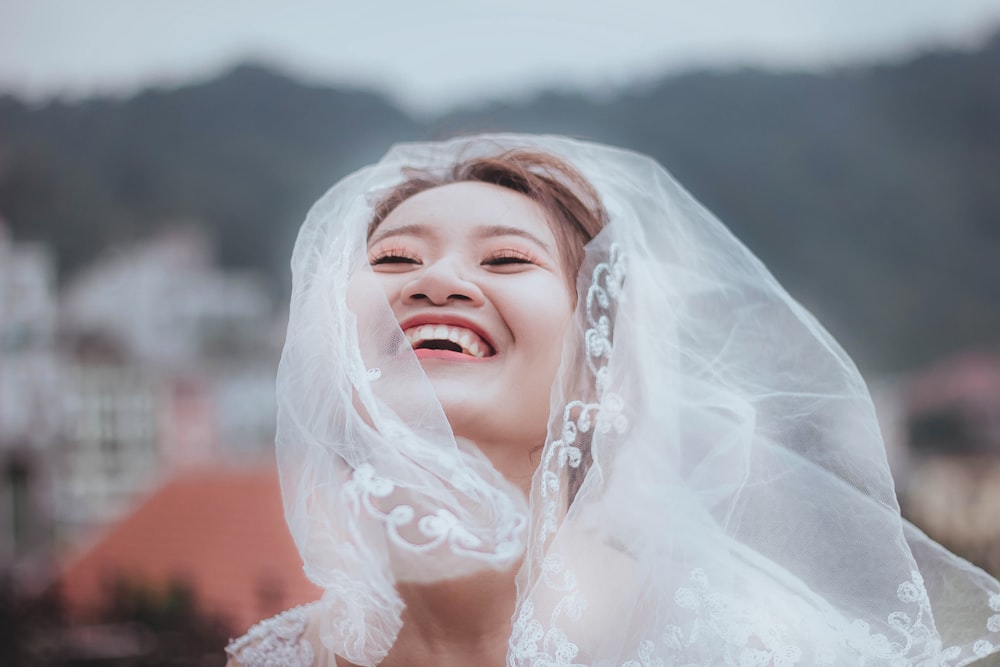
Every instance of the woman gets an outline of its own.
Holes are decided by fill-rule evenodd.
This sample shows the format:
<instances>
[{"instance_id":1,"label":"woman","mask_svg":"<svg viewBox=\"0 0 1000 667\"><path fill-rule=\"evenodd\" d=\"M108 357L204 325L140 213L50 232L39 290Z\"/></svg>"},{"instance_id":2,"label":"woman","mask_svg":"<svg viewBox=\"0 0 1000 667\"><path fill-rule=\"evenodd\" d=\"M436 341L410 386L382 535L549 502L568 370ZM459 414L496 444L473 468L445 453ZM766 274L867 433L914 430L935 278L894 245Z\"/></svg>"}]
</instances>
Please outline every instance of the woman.
<instances>
[{"instance_id":1,"label":"woman","mask_svg":"<svg viewBox=\"0 0 1000 667\"><path fill-rule=\"evenodd\" d=\"M290 327L279 373L278 452L286 514L310 578L326 590L322 601L264 622L229 647L232 665L675 665L963 665L1000 650L1000 583L941 549L900 519L869 394L854 365L815 320L787 295L753 256L652 161L633 153L561 138L500 135L396 147L378 164L344 179L314 206L295 246Z\"/></svg>"}]
</instances>

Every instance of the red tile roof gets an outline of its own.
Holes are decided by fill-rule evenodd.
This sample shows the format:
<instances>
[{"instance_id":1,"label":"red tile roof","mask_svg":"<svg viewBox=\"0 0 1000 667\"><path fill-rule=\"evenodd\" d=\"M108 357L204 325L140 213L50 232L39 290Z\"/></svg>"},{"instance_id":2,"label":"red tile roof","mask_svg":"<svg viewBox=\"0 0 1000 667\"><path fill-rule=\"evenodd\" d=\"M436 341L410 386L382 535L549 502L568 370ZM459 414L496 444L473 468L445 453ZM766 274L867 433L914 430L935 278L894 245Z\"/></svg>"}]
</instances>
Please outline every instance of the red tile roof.
<instances>
[{"instance_id":1,"label":"red tile roof","mask_svg":"<svg viewBox=\"0 0 1000 667\"><path fill-rule=\"evenodd\" d=\"M123 519L110 527L93 545L67 562L58 581L71 615L83 619L101 606L110 577L119 576L151 586L162 586L172 578L179 578L194 589L202 610L226 616L234 632L241 633L252 623L295 605L319 598L320 592L303 574L301 562L284 522L277 473L273 466L244 470L207 470L190 472L165 484Z\"/></svg>"}]
</instances>

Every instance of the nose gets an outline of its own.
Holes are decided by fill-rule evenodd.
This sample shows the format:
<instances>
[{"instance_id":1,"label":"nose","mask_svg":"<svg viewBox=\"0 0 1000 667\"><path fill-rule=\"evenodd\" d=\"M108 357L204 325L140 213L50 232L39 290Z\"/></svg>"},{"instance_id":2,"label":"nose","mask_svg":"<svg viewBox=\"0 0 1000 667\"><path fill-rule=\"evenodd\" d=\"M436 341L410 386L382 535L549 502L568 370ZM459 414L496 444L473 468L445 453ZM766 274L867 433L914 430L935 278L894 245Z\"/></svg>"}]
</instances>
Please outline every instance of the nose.
<instances>
[{"instance_id":1,"label":"nose","mask_svg":"<svg viewBox=\"0 0 1000 667\"><path fill-rule=\"evenodd\" d=\"M473 306L483 302L483 293L475 281L469 279L457 261L452 259L441 259L423 267L412 275L412 279L403 286L403 298L410 303L429 303L435 305L446 305L456 302L466 302Z\"/></svg>"}]
</instances>

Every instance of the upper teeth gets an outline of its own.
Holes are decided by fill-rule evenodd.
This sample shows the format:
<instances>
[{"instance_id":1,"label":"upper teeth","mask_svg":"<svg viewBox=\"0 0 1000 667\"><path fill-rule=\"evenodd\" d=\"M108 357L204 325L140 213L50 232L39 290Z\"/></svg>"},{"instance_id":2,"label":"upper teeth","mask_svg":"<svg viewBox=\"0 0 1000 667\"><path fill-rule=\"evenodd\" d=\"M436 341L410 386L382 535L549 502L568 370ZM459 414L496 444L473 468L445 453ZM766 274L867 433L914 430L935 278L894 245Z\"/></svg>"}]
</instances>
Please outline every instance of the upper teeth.
<instances>
[{"instance_id":1,"label":"upper teeth","mask_svg":"<svg viewBox=\"0 0 1000 667\"><path fill-rule=\"evenodd\" d=\"M464 353L480 358L485 357L488 349L485 343L483 343L478 335L463 327L438 324L434 325L428 324L405 329L404 333L412 346L415 347L422 342L433 340L446 340L459 345Z\"/></svg>"}]
</instances>

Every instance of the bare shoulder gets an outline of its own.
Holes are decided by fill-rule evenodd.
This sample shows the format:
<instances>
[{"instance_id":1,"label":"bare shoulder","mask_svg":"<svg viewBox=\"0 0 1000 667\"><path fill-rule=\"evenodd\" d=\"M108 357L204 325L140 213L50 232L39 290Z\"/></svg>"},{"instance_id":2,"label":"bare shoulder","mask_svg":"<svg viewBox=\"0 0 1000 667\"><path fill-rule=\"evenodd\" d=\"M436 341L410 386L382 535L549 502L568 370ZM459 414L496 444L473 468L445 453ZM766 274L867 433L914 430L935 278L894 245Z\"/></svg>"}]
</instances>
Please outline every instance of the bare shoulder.
<instances>
[{"instance_id":1,"label":"bare shoulder","mask_svg":"<svg viewBox=\"0 0 1000 667\"><path fill-rule=\"evenodd\" d=\"M317 602L290 609L256 624L244 635L230 642L226 649L228 658L227 667L314 667L316 663L316 653L313 645L307 635L307 628L314 609L318 607Z\"/></svg>"}]
</instances>

